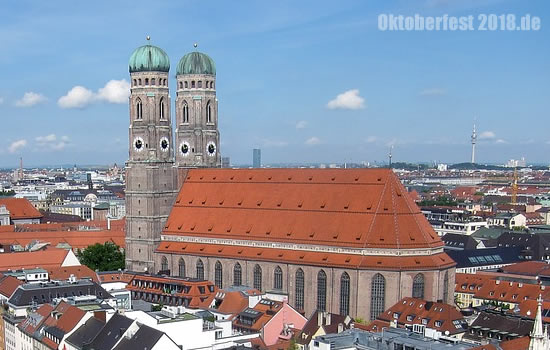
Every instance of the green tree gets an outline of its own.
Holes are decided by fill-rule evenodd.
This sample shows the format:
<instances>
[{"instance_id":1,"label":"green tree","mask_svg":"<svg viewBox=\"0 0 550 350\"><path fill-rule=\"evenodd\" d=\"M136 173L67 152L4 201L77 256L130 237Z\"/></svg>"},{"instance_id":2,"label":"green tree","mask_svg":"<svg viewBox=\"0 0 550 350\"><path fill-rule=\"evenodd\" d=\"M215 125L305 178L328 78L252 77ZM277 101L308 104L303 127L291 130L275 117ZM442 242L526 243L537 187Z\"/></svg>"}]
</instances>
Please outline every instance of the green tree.
<instances>
[{"instance_id":1,"label":"green tree","mask_svg":"<svg viewBox=\"0 0 550 350\"><path fill-rule=\"evenodd\" d=\"M125 255L120 250L118 246L111 242L107 242L103 244L97 243L88 247L82 251L78 250L77 255L81 263L93 270L104 271L112 271L125 268Z\"/></svg>"}]
</instances>

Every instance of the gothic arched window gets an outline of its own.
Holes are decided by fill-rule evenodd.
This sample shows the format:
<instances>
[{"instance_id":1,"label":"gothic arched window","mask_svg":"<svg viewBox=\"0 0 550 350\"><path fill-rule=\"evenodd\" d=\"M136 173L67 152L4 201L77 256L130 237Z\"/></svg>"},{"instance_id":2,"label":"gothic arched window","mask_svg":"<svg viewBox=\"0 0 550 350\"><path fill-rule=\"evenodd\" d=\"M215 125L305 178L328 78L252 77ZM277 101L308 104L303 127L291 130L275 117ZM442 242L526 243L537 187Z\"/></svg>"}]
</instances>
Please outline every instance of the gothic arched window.
<instances>
[{"instance_id":1,"label":"gothic arched window","mask_svg":"<svg viewBox=\"0 0 550 350\"><path fill-rule=\"evenodd\" d=\"M211 105L210 101L207 102L206 111L206 122L208 123L212 123L212 116Z\"/></svg>"},{"instance_id":2,"label":"gothic arched window","mask_svg":"<svg viewBox=\"0 0 550 350\"><path fill-rule=\"evenodd\" d=\"M168 261L166 257L164 255L161 260L161 271L165 271L168 270Z\"/></svg>"},{"instance_id":3,"label":"gothic arched window","mask_svg":"<svg viewBox=\"0 0 550 350\"><path fill-rule=\"evenodd\" d=\"M370 319L375 320L379 314L385 311L385 277L378 273L373 277L371 284L371 302Z\"/></svg>"},{"instance_id":4,"label":"gothic arched window","mask_svg":"<svg viewBox=\"0 0 550 350\"><path fill-rule=\"evenodd\" d=\"M184 101L183 106L183 123L189 123L189 110L188 105L186 101Z\"/></svg>"},{"instance_id":5,"label":"gothic arched window","mask_svg":"<svg viewBox=\"0 0 550 350\"><path fill-rule=\"evenodd\" d=\"M262 270L260 266L259 265L255 265L253 272L253 284L254 288L260 291L262 291Z\"/></svg>"},{"instance_id":6,"label":"gothic arched window","mask_svg":"<svg viewBox=\"0 0 550 350\"><path fill-rule=\"evenodd\" d=\"M421 272L415 276L413 280L412 291L412 297L415 298L424 299L424 276Z\"/></svg>"},{"instance_id":7,"label":"gothic arched window","mask_svg":"<svg viewBox=\"0 0 550 350\"><path fill-rule=\"evenodd\" d=\"M274 274L274 289L278 290L282 290L283 288L283 274L282 270L278 265L275 269Z\"/></svg>"},{"instance_id":8,"label":"gothic arched window","mask_svg":"<svg viewBox=\"0 0 550 350\"><path fill-rule=\"evenodd\" d=\"M185 277L186 273L185 268L185 263L183 259L184 258L180 258L178 263L179 271L179 277Z\"/></svg>"},{"instance_id":9,"label":"gothic arched window","mask_svg":"<svg viewBox=\"0 0 550 350\"><path fill-rule=\"evenodd\" d=\"M340 315L344 316L349 315L350 297L350 279L349 275L345 272L344 272L341 277L340 286Z\"/></svg>"},{"instance_id":10,"label":"gothic arched window","mask_svg":"<svg viewBox=\"0 0 550 350\"><path fill-rule=\"evenodd\" d=\"M141 86L142 85L142 81L140 77L138 80L138 85Z\"/></svg>"},{"instance_id":11,"label":"gothic arched window","mask_svg":"<svg viewBox=\"0 0 550 350\"><path fill-rule=\"evenodd\" d=\"M136 119L142 119L143 115L143 107L141 99L138 98L136 102Z\"/></svg>"},{"instance_id":12,"label":"gothic arched window","mask_svg":"<svg viewBox=\"0 0 550 350\"><path fill-rule=\"evenodd\" d=\"M295 307L299 310L303 310L304 308L304 289L305 283L304 278L304 274L303 270L300 268L296 271L295 282Z\"/></svg>"},{"instance_id":13,"label":"gothic arched window","mask_svg":"<svg viewBox=\"0 0 550 350\"><path fill-rule=\"evenodd\" d=\"M196 278L200 280L204 280L205 279L204 272L204 265L201 259L200 258L197 262L196 267Z\"/></svg>"},{"instance_id":14,"label":"gothic arched window","mask_svg":"<svg viewBox=\"0 0 550 350\"><path fill-rule=\"evenodd\" d=\"M233 284L234 286L238 286L242 285L242 269L240 264L238 263L236 263L234 267L234 273Z\"/></svg>"},{"instance_id":15,"label":"gothic arched window","mask_svg":"<svg viewBox=\"0 0 550 350\"><path fill-rule=\"evenodd\" d=\"M446 271L444 276L443 285L443 302L446 303L448 299L448 288L449 280L448 271Z\"/></svg>"},{"instance_id":16,"label":"gothic arched window","mask_svg":"<svg viewBox=\"0 0 550 350\"><path fill-rule=\"evenodd\" d=\"M165 119L164 101L164 99L163 98L160 99L159 108L159 115L160 119Z\"/></svg>"},{"instance_id":17,"label":"gothic arched window","mask_svg":"<svg viewBox=\"0 0 550 350\"><path fill-rule=\"evenodd\" d=\"M326 273L322 270L321 269L318 273L317 280L317 310L320 311L326 311L326 296L327 278Z\"/></svg>"},{"instance_id":18,"label":"gothic arched window","mask_svg":"<svg viewBox=\"0 0 550 350\"><path fill-rule=\"evenodd\" d=\"M215 265L215 284L219 289L223 288L223 275L222 264L219 262L221 261L217 261Z\"/></svg>"}]
</instances>

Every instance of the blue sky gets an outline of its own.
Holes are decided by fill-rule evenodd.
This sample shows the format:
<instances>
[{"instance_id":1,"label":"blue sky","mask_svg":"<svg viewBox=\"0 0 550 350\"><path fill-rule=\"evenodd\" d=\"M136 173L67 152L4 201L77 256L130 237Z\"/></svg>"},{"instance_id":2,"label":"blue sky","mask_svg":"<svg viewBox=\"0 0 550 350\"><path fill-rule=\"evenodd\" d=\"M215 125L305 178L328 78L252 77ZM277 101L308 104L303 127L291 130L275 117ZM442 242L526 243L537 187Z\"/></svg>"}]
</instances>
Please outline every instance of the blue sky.
<instances>
[{"instance_id":1,"label":"blue sky","mask_svg":"<svg viewBox=\"0 0 550 350\"><path fill-rule=\"evenodd\" d=\"M31 1L19 0L4 3L0 15L0 61L3 82L0 86L0 112L4 136L0 141L0 167L17 166L21 155L26 165L123 163L127 159L129 118L123 80L129 80L127 63L133 50L144 43L147 35L170 55L173 88L176 63L198 42L200 50L210 55L217 64L217 89L220 113L221 153L237 164L251 163L253 147L261 147L263 162L301 162L386 161L390 144L394 146L394 161L419 161L460 162L469 160L471 128L475 117L479 130L478 162L500 162L525 156L528 162L549 163L550 137L548 122L550 106L550 18L548 1L473 0L366 1L362 0L318 1ZM380 14L411 15L416 13L425 16L474 16L476 28L478 14L529 14L541 17L541 30L527 32L503 31L431 32L379 31L376 23ZM89 103L72 109L58 100L76 86L84 87Z\"/></svg>"}]
</instances>

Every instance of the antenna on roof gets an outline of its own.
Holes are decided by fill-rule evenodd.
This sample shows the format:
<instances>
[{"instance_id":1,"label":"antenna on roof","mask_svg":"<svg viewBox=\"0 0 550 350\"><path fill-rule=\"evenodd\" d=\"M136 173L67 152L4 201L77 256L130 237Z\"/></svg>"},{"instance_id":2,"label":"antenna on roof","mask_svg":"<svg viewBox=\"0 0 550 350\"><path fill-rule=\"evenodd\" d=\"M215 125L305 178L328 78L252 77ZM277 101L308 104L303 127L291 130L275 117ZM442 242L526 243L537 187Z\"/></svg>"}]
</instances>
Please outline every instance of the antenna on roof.
<instances>
[{"instance_id":1,"label":"antenna on roof","mask_svg":"<svg viewBox=\"0 0 550 350\"><path fill-rule=\"evenodd\" d=\"M391 170L392 166L392 155L393 145L390 145L389 156L389 167Z\"/></svg>"}]
</instances>

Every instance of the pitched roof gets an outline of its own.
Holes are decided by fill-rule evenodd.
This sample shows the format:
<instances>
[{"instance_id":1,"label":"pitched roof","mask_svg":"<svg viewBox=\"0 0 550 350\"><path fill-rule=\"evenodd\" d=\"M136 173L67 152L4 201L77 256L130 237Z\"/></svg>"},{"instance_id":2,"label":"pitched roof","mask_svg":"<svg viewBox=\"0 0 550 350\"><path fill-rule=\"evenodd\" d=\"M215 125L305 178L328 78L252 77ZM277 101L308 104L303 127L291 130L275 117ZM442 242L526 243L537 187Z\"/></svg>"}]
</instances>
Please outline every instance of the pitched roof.
<instances>
[{"instance_id":1,"label":"pitched roof","mask_svg":"<svg viewBox=\"0 0 550 350\"><path fill-rule=\"evenodd\" d=\"M312 240L321 245L361 248L429 248L440 247L444 245L393 172L388 169L192 169L188 173L163 232L166 235L205 236L210 237L266 241L275 241L310 244Z\"/></svg>"},{"instance_id":2,"label":"pitched roof","mask_svg":"<svg viewBox=\"0 0 550 350\"><path fill-rule=\"evenodd\" d=\"M68 253L68 251L64 249L60 249L50 248L50 249L28 252L22 252L4 253L0 254L0 270L16 269L41 267L46 269L53 267L60 267L63 263Z\"/></svg>"},{"instance_id":3,"label":"pitched roof","mask_svg":"<svg viewBox=\"0 0 550 350\"><path fill-rule=\"evenodd\" d=\"M68 280L71 275L72 275L78 279L88 278L96 282L99 282L98 278L96 273L88 267L84 265L78 266L67 266L51 267L47 269L49 276L50 280Z\"/></svg>"},{"instance_id":4,"label":"pitched roof","mask_svg":"<svg viewBox=\"0 0 550 350\"><path fill-rule=\"evenodd\" d=\"M522 275L532 276L536 276L542 273L550 270L550 266L547 262L539 261L526 261L518 263L501 267L500 270L504 273Z\"/></svg>"},{"instance_id":5,"label":"pitched roof","mask_svg":"<svg viewBox=\"0 0 550 350\"><path fill-rule=\"evenodd\" d=\"M129 339L124 337L113 350L136 350L140 349L149 350L153 348L164 334L164 333L151 327L145 325L141 325L137 332Z\"/></svg>"},{"instance_id":6,"label":"pitched roof","mask_svg":"<svg viewBox=\"0 0 550 350\"><path fill-rule=\"evenodd\" d=\"M233 315L239 313L249 306L249 295L260 295L261 293L255 289L250 289L245 291L233 290L219 290L216 294L211 296L203 302L201 306L215 310L216 312Z\"/></svg>"},{"instance_id":7,"label":"pitched roof","mask_svg":"<svg viewBox=\"0 0 550 350\"><path fill-rule=\"evenodd\" d=\"M78 348L83 348L85 345L90 344L100 331L101 331L105 324L106 323L101 320L95 317L91 317L82 325L74 332L68 337L66 341L70 344Z\"/></svg>"},{"instance_id":8,"label":"pitched roof","mask_svg":"<svg viewBox=\"0 0 550 350\"><path fill-rule=\"evenodd\" d=\"M498 332L506 332L510 335L513 334L521 336L528 335L533 327L534 321L525 319L521 317L506 314L502 314L499 312L493 312L488 310L486 311L481 311L477 317L470 326L470 328L477 329L481 329L494 330ZM473 340L479 341L481 337L477 332L467 332L464 337Z\"/></svg>"},{"instance_id":9,"label":"pitched roof","mask_svg":"<svg viewBox=\"0 0 550 350\"><path fill-rule=\"evenodd\" d=\"M11 276L3 276L0 280L0 294L8 298L12 295L19 285L23 284L24 283L15 277Z\"/></svg>"},{"instance_id":10,"label":"pitched roof","mask_svg":"<svg viewBox=\"0 0 550 350\"><path fill-rule=\"evenodd\" d=\"M389 322L393 320L397 321L398 325L403 326L407 324L421 324L444 333L448 331L451 334L464 333L467 329L467 324L462 314L454 306L444 303L436 303L416 298L405 297L378 316L378 320Z\"/></svg>"},{"instance_id":11,"label":"pitched roof","mask_svg":"<svg viewBox=\"0 0 550 350\"><path fill-rule=\"evenodd\" d=\"M450 250L446 252L457 264L457 268L498 265L515 263L521 261L521 248L517 247L501 247L497 248L476 249L458 250Z\"/></svg>"},{"instance_id":12,"label":"pitched roof","mask_svg":"<svg viewBox=\"0 0 550 350\"><path fill-rule=\"evenodd\" d=\"M0 232L0 244L9 245L17 244L25 246L32 242L40 241L41 242L48 242L51 246L55 247L59 245L67 245L74 249L84 249L89 246L98 243L102 244L109 242L116 244L120 247L124 248L125 244L125 233L123 229L117 230L114 229L110 230L78 230L68 231L64 230L50 231L36 231Z\"/></svg>"},{"instance_id":13,"label":"pitched roof","mask_svg":"<svg viewBox=\"0 0 550 350\"><path fill-rule=\"evenodd\" d=\"M91 343L89 348L96 350L111 350L134 321L122 315L115 313L103 327Z\"/></svg>"},{"instance_id":14,"label":"pitched roof","mask_svg":"<svg viewBox=\"0 0 550 350\"><path fill-rule=\"evenodd\" d=\"M322 314L320 318L319 311L315 311L305 324L295 341L300 344L309 344L313 336L316 334L320 327L324 327L325 334L338 333L339 324L341 324L345 327L342 329L349 329L352 322L352 319L347 316L343 316L338 314L334 314L325 312L321 312ZM321 318L321 324L319 322Z\"/></svg>"},{"instance_id":15,"label":"pitched roof","mask_svg":"<svg viewBox=\"0 0 550 350\"><path fill-rule=\"evenodd\" d=\"M0 206L4 205L10 213L10 217L12 220L17 219L38 219L42 217L42 215L31 203L28 199L24 198L0 198Z\"/></svg>"}]
</instances>

